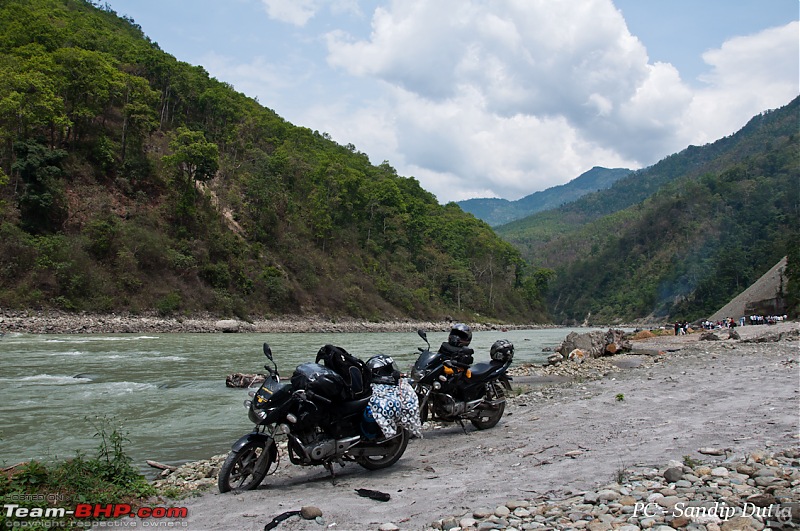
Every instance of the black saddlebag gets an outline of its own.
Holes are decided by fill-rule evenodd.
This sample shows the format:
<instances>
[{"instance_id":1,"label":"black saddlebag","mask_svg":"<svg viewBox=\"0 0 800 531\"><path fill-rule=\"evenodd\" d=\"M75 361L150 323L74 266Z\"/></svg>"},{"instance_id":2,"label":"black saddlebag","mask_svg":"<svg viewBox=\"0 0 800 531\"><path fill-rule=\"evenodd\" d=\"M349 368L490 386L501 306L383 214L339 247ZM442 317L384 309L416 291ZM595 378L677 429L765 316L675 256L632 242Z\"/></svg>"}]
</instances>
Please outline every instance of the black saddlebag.
<instances>
[{"instance_id":1,"label":"black saddlebag","mask_svg":"<svg viewBox=\"0 0 800 531\"><path fill-rule=\"evenodd\" d=\"M346 386L342 377L334 371L316 363L309 362L297 366L297 367L291 378L291 382L293 389L301 389L312 392L323 397L333 401L340 401L346 399Z\"/></svg>"}]
</instances>

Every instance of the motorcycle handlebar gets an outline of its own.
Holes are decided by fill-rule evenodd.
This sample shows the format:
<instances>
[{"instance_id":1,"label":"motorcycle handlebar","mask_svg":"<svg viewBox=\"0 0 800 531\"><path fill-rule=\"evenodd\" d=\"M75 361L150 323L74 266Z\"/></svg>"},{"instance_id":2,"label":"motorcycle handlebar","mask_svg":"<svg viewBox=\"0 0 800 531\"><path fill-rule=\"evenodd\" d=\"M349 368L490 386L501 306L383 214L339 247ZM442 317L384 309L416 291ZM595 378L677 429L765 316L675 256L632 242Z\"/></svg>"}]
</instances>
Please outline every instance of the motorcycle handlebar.
<instances>
[{"instance_id":1,"label":"motorcycle handlebar","mask_svg":"<svg viewBox=\"0 0 800 531\"><path fill-rule=\"evenodd\" d=\"M329 405L333 403L331 400L325 397L321 396L317 394L312 391L306 390L306 395L313 400L315 399L320 401Z\"/></svg>"}]
</instances>

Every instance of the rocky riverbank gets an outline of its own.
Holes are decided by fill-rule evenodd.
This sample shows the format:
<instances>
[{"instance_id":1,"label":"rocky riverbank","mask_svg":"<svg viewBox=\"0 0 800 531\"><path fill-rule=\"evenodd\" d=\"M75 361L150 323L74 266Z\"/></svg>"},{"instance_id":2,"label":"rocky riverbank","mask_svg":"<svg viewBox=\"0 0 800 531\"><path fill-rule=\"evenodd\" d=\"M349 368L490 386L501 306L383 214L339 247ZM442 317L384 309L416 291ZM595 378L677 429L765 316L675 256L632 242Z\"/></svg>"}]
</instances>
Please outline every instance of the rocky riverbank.
<instances>
[{"instance_id":1,"label":"rocky riverbank","mask_svg":"<svg viewBox=\"0 0 800 531\"><path fill-rule=\"evenodd\" d=\"M620 468L617 481L559 500L512 500L493 508L478 508L461 515L437 520L430 525L430 530L507 530L541 530L638 531L644 529L671 531L682 529L697 531L758 531L766 529L789 529L800 525L800 449L794 448L776 451L763 450L737 456L731 449L703 448L699 452L713 457L702 463L690 458L670 462L659 468L628 469ZM391 523L378 527L383 531L395 531L400 528Z\"/></svg>"},{"instance_id":2,"label":"rocky riverbank","mask_svg":"<svg viewBox=\"0 0 800 531\"><path fill-rule=\"evenodd\" d=\"M800 525L800 447L776 451L765 449L738 456L730 449L702 448L697 451L709 458L702 460L687 457L680 461L671 461L659 467L619 468L616 481L561 499L513 499L495 507L482 507L433 521L423 529L430 531L542 530L635 531L650 529L657 531L689 530L694 531L758 531L766 529L789 529ZM204 462L187 464L155 483L161 490L214 487L216 483L215 475L225 456L221 455ZM301 516L320 524L326 524L323 511L315 506L303 506ZM397 531L405 529L394 523L387 522L370 529Z\"/></svg>"},{"instance_id":3,"label":"rocky riverbank","mask_svg":"<svg viewBox=\"0 0 800 531\"><path fill-rule=\"evenodd\" d=\"M265 487L237 496L215 494L215 477L223 455L204 462L187 464L157 481L173 493L208 488L210 492L188 500L190 529L260 529L280 512L305 507L313 519L289 518L278 526L283 531L324 529L319 524L338 530L563 530L572 529L633 531L637 529L711 531L787 529L800 524L800 386L800 327L795 321L773 326L737 327L741 339L700 340L700 333L683 336L655 336L633 341L633 352L542 367L515 367L515 385L520 393L510 399L502 423L492 430L465 432L456 426L426 424L425 439L413 441L403 459L385 473L366 473L357 467L344 467L335 486L326 479L326 472L282 464ZM390 501L382 503L355 497L352 490L365 487L391 494Z\"/></svg>"},{"instance_id":4,"label":"rocky riverbank","mask_svg":"<svg viewBox=\"0 0 800 531\"><path fill-rule=\"evenodd\" d=\"M428 331L447 331L452 322L449 318L439 321L391 320L376 322L360 319L317 316L285 316L277 318L255 318L251 320L224 319L210 315L199 315L187 317L159 316L155 314L140 315L124 314L97 314L57 312L7 311L0 309L0 333L60 334L95 333L99 334L130 333L150 334L155 333L219 333L230 332L253 333L282 333L305 332L335 333L350 332L403 332L424 329ZM552 325L524 324L469 323L474 330L528 329L552 327Z\"/></svg>"}]
</instances>

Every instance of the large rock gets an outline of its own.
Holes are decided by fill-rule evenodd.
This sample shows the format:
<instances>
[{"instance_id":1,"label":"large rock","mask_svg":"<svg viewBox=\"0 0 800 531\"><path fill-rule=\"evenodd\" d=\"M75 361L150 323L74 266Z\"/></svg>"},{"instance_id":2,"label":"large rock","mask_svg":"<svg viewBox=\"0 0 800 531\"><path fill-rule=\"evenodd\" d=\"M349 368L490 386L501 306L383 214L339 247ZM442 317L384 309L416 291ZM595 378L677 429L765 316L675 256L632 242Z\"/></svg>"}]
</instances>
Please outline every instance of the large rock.
<instances>
[{"instance_id":1,"label":"large rock","mask_svg":"<svg viewBox=\"0 0 800 531\"><path fill-rule=\"evenodd\" d=\"M589 357L594 358L606 355L616 354L631 350L631 344L629 340L625 339L625 333L621 330L610 329L606 332L596 331L580 334L572 331L555 351L566 357L576 350L580 351Z\"/></svg>"},{"instance_id":2,"label":"large rock","mask_svg":"<svg viewBox=\"0 0 800 531\"><path fill-rule=\"evenodd\" d=\"M220 320L216 322L216 329L224 333L235 333L239 332L240 326L238 320Z\"/></svg>"}]
</instances>

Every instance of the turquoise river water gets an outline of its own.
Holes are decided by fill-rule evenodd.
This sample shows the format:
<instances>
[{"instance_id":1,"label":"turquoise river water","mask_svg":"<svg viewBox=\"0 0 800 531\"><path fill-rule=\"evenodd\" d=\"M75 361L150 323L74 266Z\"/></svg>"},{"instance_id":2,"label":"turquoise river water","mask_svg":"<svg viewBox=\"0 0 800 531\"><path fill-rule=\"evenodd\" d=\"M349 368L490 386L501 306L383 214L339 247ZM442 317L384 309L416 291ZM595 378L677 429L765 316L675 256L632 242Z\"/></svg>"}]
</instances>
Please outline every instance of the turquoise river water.
<instances>
[{"instance_id":1,"label":"turquoise river water","mask_svg":"<svg viewBox=\"0 0 800 531\"><path fill-rule=\"evenodd\" d=\"M288 378L297 364L314 360L318 348L329 342L365 360L374 354L392 354L403 371L410 368L424 342L413 332L394 333L367 333L175 334L51 335L7 334L0 339L0 467L32 459L45 460L74 457L77 450L93 456L100 442L96 435L99 418L108 418L121 427L127 438L124 449L139 469L147 472L146 458L174 465L227 452L235 440L252 429L242 402L247 398L245 390L225 387L226 374L263 372L262 343L269 342L282 377ZM542 348L557 346L573 328L551 328L547 329L475 332L472 345L476 361L487 360L490 345L498 338L510 339L516 347L514 363L540 363L547 357ZM445 332L431 332L428 337L434 349L447 338Z\"/></svg>"}]
</instances>

